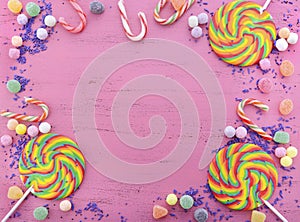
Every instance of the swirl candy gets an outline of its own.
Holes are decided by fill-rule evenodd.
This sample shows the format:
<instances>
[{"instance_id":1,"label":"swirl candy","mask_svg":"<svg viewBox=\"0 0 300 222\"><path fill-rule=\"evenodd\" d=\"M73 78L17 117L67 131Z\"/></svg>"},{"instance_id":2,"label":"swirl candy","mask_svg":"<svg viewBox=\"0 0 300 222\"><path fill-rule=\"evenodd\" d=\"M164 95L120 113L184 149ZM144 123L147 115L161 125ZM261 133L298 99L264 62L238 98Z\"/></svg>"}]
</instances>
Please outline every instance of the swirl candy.
<instances>
[{"instance_id":1,"label":"swirl candy","mask_svg":"<svg viewBox=\"0 0 300 222\"><path fill-rule=\"evenodd\" d=\"M209 169L208 182L213 194L218 201L226 205L228 208L236 210L251 210L262 205L262 201L270 198L276 187L278 182L278 174L273 160L270 155L265 152L261 147L253 144L236 143L219 151L211 163Z\"/></svg>"},{"instance_id":2,"label":"swirl candy","mask_svg":"<svg viewBox=\"0 0 300 222\"><path fill-rule=\"evenodd\" d=\"M210 43L215 53L224 61L233 65L248 66L258 63L262 59L268 56L272 49L274 40L276 39L276 28L271 16L267 11L260 13L262 7L256 3L239 0L221 6L212 18L209 28L209 33Z\"/></svg>"},{"instance_id":3,"label":"swirl candy","mask_svg":"<svg viewBox=\"0 0 300 222\"><path fill-rule=\"evenodd\" d=\"M84 158L76 143L70 139L61 135L51 134L44 134L36 138L35 138L28 142L23 151L19 161L19 169L21 179L26 187L28 188L32 187L34 191L33 194L40 198L49 199L61 199L69 196L77 189L83 180L85 165Z\"/></svg>"}]
</instances>

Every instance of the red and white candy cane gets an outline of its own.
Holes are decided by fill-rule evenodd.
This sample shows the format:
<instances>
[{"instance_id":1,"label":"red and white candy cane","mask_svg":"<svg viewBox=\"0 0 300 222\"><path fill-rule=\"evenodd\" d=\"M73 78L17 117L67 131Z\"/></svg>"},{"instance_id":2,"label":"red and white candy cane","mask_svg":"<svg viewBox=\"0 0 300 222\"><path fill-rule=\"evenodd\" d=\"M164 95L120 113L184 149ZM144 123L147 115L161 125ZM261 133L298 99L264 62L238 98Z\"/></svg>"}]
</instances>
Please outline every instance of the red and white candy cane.
<instances>
[{"instance_id":1,"label":"red and white candy cane","mask_svg":"<svg viewBox=\"0 0 300 222\"><path fill-rule=\"evenodd\" d=\"M33 116L21 114L16 114L18 113L11 112L4 110L0 112L0 114L1 116L9 118L23 121L34 122L40 122L44 120L48 117L49 111L49 107L43 102L39 100L32 98L25 97L25 102L28 103L41 107L43 111L43 114L39 116Z\"/></svg>"},{"instance_id":2,"label":"red and white candy cane","mask_svg":"<svg viewBox=\"0 0 300 222\"><path fill-rule=\"evenodd\" d=\"M148 26L145 14L143 12L139 12L138 15L141 25L141 30L140 34L136 35L133 34L129 26L128 18L126 12L126 11L123 0L118 1L118 5L120 13L123 26L125 33L128 38L133 41L141 41L146 35L148 30Z\"/></svg>"},{"instance_id":3,"label":"red and white candy cane","mask_svg":"<svg viewBox=\"0 0 300 222\"><path fill-rule=\"evenodd\" d=\"M195 1L196 0L187 0L183 6L170 17L167 19L161 18L159 14L160 14L161 9L164 7L168 0L160 0L156 6L155 10L154 11L154 17L157 22L162 25L168 25L172 24L176 21L192 6Z\"/></svg>"},{"instance_id":4,"label":"red and white candy cane","mask_svg":"<svg viewBox=\"0 0 300 222\"><path fill-rule=\"evenodd\" d=\"M248 98L243 100L238 104L237 113L240 118L241 118L242 122L246 125L251 129L257 133L263 138L267 140L272 140L273 138L263 130L253 123L246 115L243 109L247 105L252 105L259 108L264 111L268 111L269 109L269 107L260 101L252 98Z\"/></svg>"},{"instance_id":5,"label":"red and white candy cane","mask_svg":"<svg viewBox=\"0 0 300 222\"><path fill-rule=\"evenodd\" d=\"M73 26L66 22L64 18L62 17L59 18L58 21L65 29L72 33L78 33L82 31L86 26L87 22L86 18L86 14L84 13L82 9L76 1L77 0L69 0L69 1L72 6L76 11L78 14L80 18L80 22L78 26L76 27Z\"/></svg>"}]
</instances>

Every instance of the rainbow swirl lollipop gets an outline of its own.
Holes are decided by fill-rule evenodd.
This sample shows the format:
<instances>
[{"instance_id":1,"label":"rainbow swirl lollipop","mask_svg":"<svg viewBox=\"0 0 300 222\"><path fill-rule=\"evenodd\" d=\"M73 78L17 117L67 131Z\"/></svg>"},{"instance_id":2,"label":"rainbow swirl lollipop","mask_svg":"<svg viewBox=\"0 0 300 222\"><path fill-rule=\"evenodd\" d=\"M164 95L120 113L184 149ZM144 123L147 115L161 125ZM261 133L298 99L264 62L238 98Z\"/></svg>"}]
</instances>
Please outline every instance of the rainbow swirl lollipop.
<instances>
[{"instance_id":1,"label":"rainbow swirl lollipop","mask_svg":"<svg viewBox=\"0 0 300 222\"><path fill-rule=\"evenodd\" d=\"M208 182L213 194L218 201L226 205L228 208L236 210L250 210L254 209L262 204L262 200L267 200L270 198L276 187L278 182L278 174L273 160L270 155L265 152L262 148L256 145L252 144L235 143L219 151L211 163L209 169Z\"/></svg>"},{"instance_id":2,"label":"rainbow swirl lollipop","mask_svg":"<svg viewBox=\"0 0 300 222\"><path fill-rule=\"evenodd\" d=\"M276 28L271 16L266 10L261 15L260 12L261 6L256 3L238 0L226 4L220 7L211 20L209 27L209 33L210 43L215 53L224 61L233 65L248 66L258 63L262 59L268 56L273 47L273 43L276 38Z\"/></svg>"},{"instance_id":3,"label":"rainbow swirl lollipop","mask_svg":"<svg viewBox=\"0 0 300 222\"><path fill-rule=\"evenodd\" d=\"M85 165L84 158L76 143L70 139L61 135L51 134L44 134L36 138L35 138L28 142L23 151L19 161L19 169L21 179L26 187L28 188L32 187L34 191L33 194L40 198L49 199L61 199L66 197L73 193L79 186L83 180Z\"/></svg>"}]
</instances>

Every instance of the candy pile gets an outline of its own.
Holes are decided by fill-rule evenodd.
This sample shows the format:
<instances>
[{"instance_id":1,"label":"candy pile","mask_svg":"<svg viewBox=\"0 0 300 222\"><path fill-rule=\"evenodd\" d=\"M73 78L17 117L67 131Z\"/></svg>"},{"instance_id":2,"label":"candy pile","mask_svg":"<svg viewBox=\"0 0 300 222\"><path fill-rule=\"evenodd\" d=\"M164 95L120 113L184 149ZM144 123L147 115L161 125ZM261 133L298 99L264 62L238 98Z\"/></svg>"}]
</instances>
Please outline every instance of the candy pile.
<instances>
[{"instance_id":1,"label":"candy pile","mask_svg":"<svg viewBox=\"0 0 300 222\"><path fill-rule=\"evenodd\" d=\"M204 25L208 23L208 15L205 13L201 13L197 16L193 15L188 18L188 24L191 29L192 29L191 32L192 37L196 38L200 38L203 34L203 30L202 29L199 25Z\"/></svg>"},{"instance_id":2,"label":"candy pile","mask_svg":"<svg viewBox=\"0 0 300 222\"><path fill-rule=\"evenodd\" d=\"M281 28L278 33L279 38L276 42L275 45L279 52L280 51L286 51L288 48L289 44L296 44L298 41L298 34L293 32L290 32L289 28L285 27L283 28Z\"/></svg>"},{"instance_id":3,"label":"candy pile","mask_svg":"<svg viewBox=\"0 0 300 222\"><path fill-rule=\"evenodd\" d=\"M298 151L296 147L291 146L287 148L283 147L277 147L275 150L275 156L279 158L281 166L286 167L290 167L293 163L293 158L294 158L298 155Z\"/></svg>"},{"instance_id":4,"label":"candy pile","mask_svg":"<svg viewBox=\"0 0 300 222\"><path fill-rule=\"evenodd\" d=\"M247 133L247 129L245 127L241 126L236 129L235 128L231 126L227 126L224 130L224 133L227 138L233 138L235 136L240 139L242 139L246 137L248 132Z\"/></svg>"}]
</instances>

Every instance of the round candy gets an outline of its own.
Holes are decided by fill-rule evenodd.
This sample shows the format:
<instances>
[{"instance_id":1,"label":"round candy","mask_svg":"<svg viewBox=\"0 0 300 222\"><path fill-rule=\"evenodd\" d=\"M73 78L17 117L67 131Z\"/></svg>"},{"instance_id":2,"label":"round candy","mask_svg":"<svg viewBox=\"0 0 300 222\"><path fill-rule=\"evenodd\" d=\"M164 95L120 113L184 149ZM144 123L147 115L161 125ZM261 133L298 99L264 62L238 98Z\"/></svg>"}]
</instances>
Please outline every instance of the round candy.
<instances>
[{"instance_id":1,"label":"round candy","mask_svg":"<svg viewBox=\"0 0 300 222\"><path fill-rule=\"evenodd\" d=\"M17 20L18 24L22 25L26 25L28 22L28 17L24 14L20 14L17 16Z\"/></svg>"},{"instance_id":2,"label":"round candy","mask_svg":"<svg viewBox=\"0 0 300 222\"><path fill-rule=\"evenodd\" d=\"M16 14L20 13L23 7L22 2L21 2L18 0L9 0L7 4L8 8L12 13Z\"/></svg>"},{"instance_id":3,"label":"round candy","mask_svg":"<svg viewBox=\"0 0 300 222\"><path fill-rule=\"evenodd\" d=\"M271 156L264 151L261 147L253 144L236 143L220 150L212 161L209 167L208 182L212 192L216 199L231 209L238 210L251 210L262 205L261 199L268 200L273 194L278 182L278 173L274 162Z\"/></svg>"},{"instance_id":4,"label":"round candy","mask_svg":"<svg viewBox=\"0 0 300 222\"><path fill-rule=\"evenodd\" d=\"M287 42L284 38L281 38L277 40L275 44L275 45L279 52L280 51L286 51L288 47L288 43Z\"/></svg>"},{"instance_id":5,"label":"round candy","mask_svg":"<svg viewBox=\"0 0 300 222\"><path fill-rule=\"evenodd\" d=\"M279 106L279 110L282 115L286 115L290 114L293 110L294 104L293 106L293 101L290 99L285 99L282 101L281 102Z\"/></svg>"},{"instance_id":6,"label":"round candy","mask_svg":"<svg viewBox=\"0 0 300 222\"><path fill-rule=\"evenodd\" d=\"M194 28L194 27L198 26L198 17L193 15L189 17L188 20L188 24L190 28Z\"/></svg>"},{"instance_id":7,"label":"round candy","mask_svg":"<svg viewBox=\"0 0 300 222\"><path fill-rule=\"evenodd\" d=\"M70 211L72 207L72 203L68 200L64 200L62 201L61 201L59 206L61 211L65 212Z\"/></svg>"},{"instance_id":8,"label":"round candy","mask_svg":"<svg viewBox=\"0 0 300 222\"><path fill-rule=\"evenodd\" d=\"M55 17L51 15L47 15L44 19L44 24L49 27L54 27L56 25L57 21Z\"/></svg>"},{"instance_id":9,"label":"round candy","mask_svg":"<svg viewBox=\"0 0 300 222\"><path fill-rule=\"evenodd\" d=\"M26 133L27 129L26 125L22 124L19 124L17 125L15 130L18 135L24 135Z\"/></svg>"},{"instance_id":10,"label":"round candy","mask_svg":"<svg viewBox=\"0 0 300 222\"><path fill-rule=\"evenodd\" d=\"M235 128L231 126L227 126L224 130L224 133L227 138L233 138L234 137L236 132Z\"/></svg>"},{"instance_id":11,"label":"round candy","mask_svg":"<svg viewBox=\"0 0 300 222\"><path fill-rule=\"evenodd\" d=\"M38 28L36 32L36 35L38 39L43 40L47 39L48 35L48 31L46 29L42 28Z\"/></svg>"},{"instance_id":12,"label":"round candy","mask_svg":"<svg viewBox=\"0 0 300 222\"><path fill-rule=\"evenodd\" d=\"M281 166L286 167L290 167L293 163L293 159L292 158L288 156L285 156L281 158L280 161Z\"/></svg>"},{"instance_id":13,"label":"round candy","mask_svg":"<svg viewBox=\"0 0 300 222\"><path fill-rule=\"evenodd\" d=\"M193 197L192 197L189 195L183 195L180 199L180 206L184 209L189 209L193 207L194 201Z\"/></svg>"},{"instance_id":14,"label":"round candy","mask_svg":"<svg viewBox=\"0 0 300 222\"><path fill-rule=\"evenodd\" d=\"M39 207L35 209L33 213L35 219L38 220L45 220L47 218L48 214L48 209L45 207Z\"/></svg>"},{"instance_id":15,"label":"round candy","mask_svg":"<svg viewBox=\"0 0 300 222\"><path fill-rule=\"evenodd\" d=\"M7 194L7 197L12 200L19 200L23 195L23 191L17 186L11 186L11 188L10 186Z\"/></svg>"},{"instance_id":16,"label":"round candy","mask_svg":"<svg viewBox=\"0 0 300 222\"><path fill-rule=\"evenodd\" d=\"M10 47L9 52L8 54L10 58L14 59L18 59L20 56L20 50L15 48L11 48Z\"/></svg>"},{"instance_id":17,"label":"round candy","mask_svg":"<svg viewBox=\"0 0 300 222\"><path fill-rule=\"evenodd\" d=\"M276 157L281 158L285 156L286 156L287 151L286 148L282 147L277 147L275 150L275 155Z\"/></svg>"},{"instance_id":18,"label":"round candy","mask_svg":"<svg viewBox=\"0 0 300 222\"><path fill-rule=\"evenodd\" d=\"M289 38L288 36L287 42L290 44L296 44L298 40L298 34L296 33L290 33Z\"/></svg>"},{"instance_id":19,"label":"round candy","mask_svg":"<svg viewBox=\"0 0 300 222\"><path fill-rule=\"evenodd\" d=\"M196 38L200 38L202 36L203 32L201 27L197 26L195 27L191 30L191 33L192 37Z\"/></svg>"},{"instance_id":20,"label":"round candy","mask_svg":"<svg viewBox=\"0 0 300 222\"><path fill-rule=\"evenodd\" d=\"M236 133L235 134L237 138L242 139L246 137L247 135L247 129L245 127L241 126L236 129Z\"/></svg>"},{"instance_id":21,"label":"round candy","mask_svg":"<svg viewBox=\"0 0 300 222\"><path fill-rule=\"evenodd\" d=\"M12 137L9 135L3 135L0 140L2 145L4 146L8 146L12 144Z\"/></svg>"},{"instance_id":22,"label":"round candy","mask_svg":"<svg viewBox=\"0 0 300 222\"><path fill-rule=\"evenodd\" d=\"M21 88L21 84L16 80L9 80L6 85L9 92L13 93L17 93L20 92Z\"/></svg>"},{"instance_id":23,"label":"round candy","mask_svg":"<svg viewBox=\"0 0 300 222\"><path fill-rule=\"evenodd\" d=\"M45 134L50 132L51 130L51 125L47 122L42 122L39 126L39 130L40 132Z\"/></svg>"},{"instance_id":24,"label":"round candy","mask_svg":"<svg viewBox=\"0 0 300 222\"><path fill-rule=\"evenodd\" d=\"M19 123L16 119L9 119L7 123L7 127L10 131L11 130L15 131L16 128Z\"/></svg>"},{"instance_id":25,"label":"round candy","mask_svg":"<svg viewBox=\"0 0 300 222\"><path fill-rule=\"evenodd\" d=\"M198 18L198 22L201 26L201 24L205 24L208 23L208 15L205 13L201 13L197 16Z\"/></svg>"},{"instance_id":26,"label":"round candy","mask_svg":"<svg viewBox=\"0 0 300 222\"><path fill-rule=\"evenodd\" d=\"M195 209L194 215L194 219L198 222L206 222L208 218L208 214L207 210L203 209L205 208L200 208L196 210Z\"/></svg>"},{"instance_id":27,"label":"round candy","mask_svg":"<svg viewBox=\"0 0 300 222\"><path fill-rule=\"evenodd\" d=\"M260 12L261 6L253 2L242 1L238 0L239 1L233 1L221 6L212 18L209 28L209 33L210 43L213 50L222 60L233 65L248 66L258 63L262 59L268 56L272 49L274 40L276 39L276 28L271 16L266 10L261 15Z\"/></svg>"},{"instance_id":28,"label":"round candy","mask_svg":"<svg viewBox=\"0 0 300 222\"><path fill-rule=\"evenodd\" d=\"M101 2L97 1L92 1L90 4L90 11L94 14L102 14L104 12L105 8L103 4Z\"/></svg>"},{"instance_id":29,"label":"round candy","mask_svg":"<svg viewBox=\"0 0 300 222\"><path fill-rule=\"evenodd\" d=\"M178 201L178 199L176 195L174 194L168 194L168 196L166 198L166 203L171 206L176 205L176 204Z\"/></svg>"},{"instance_id":30,"label":"round candy","mask_svg":"<svg viewBox=\"0 0 300 222\"><path fill-rule=\"evenodd\" d=\"M72 140L63 136L55 134L43 134L38 137L35 137L26 144L22 152L19 162L19 168L21 180L27 188L33 186L34 191L33 194L38 197L46 199L61 199L67 197L77 190L83 179L85 166L84 158L76 143Z\"/></svg>"},{"instance_id":31,"label":"round candy","mask_svg":"<svg viewBox=\"0 0 300 222\"><path fill-rule=\"evenodd\" d=\"M192 37L196 38L200 38L202 36L203 32L201 27L197 26L195 27L191 30L191 33Z\"/></svg>"},{"instance_id":32,"label":"round candy","mask_svg":"<svg viewBox=\"0 0 300 222\"><path fill-rule=\"evenodd\" d=\"M27 133L28 135L33 138L34 137L38 135L39 131L39 130L36 126L32 125L29 127L28 126Z\"/></svg>"},{"instance_id":33,"label":"round candy","mask_svg":"<svg viewBox=\"0 0 300 222\"><path fill-rule=\"evenodd\" d=\"M29 16L33 17L37 17L35 16L39 15L40 11L41 11L40 6L33 2L28 2L26 5L26 12L27 12Z\"/></svg>"},{"instance_id":34,"label":"round candy","mask_svg":"<svg viewBox=\"0 0 300 222\"><path fill-rule=\"evenodd\" d=\"M294 66L292 62L288 60L284 60L280 66L280 72L282 75L288 77L286 76L290 76L293 75L294 71Z\"/></svg>"},{"instance_id":35,"label":"round candy","mask_svg":"<svg viewBox=\"0 0 300 222\"><path fill-rule=\"evenodd\" d=\"M286 151L287 153L286 152L287 156L289 156L291 158L295 158L297 156L298 152L297 148L292 146L291 146L289 147L288 147Z\"/></svg>"},{"instance_id":36,"label":"round candy","mask_svg":"<svg viewBox=\"0 0 300 222\"><path fill-rule=\"evenodd\" d=\"M261 69L265 71L270 69L271 67L271 63L269 59L267 58L265 58L261 60L260 59L259 64Z\"/></svg>"},{"instance_id":37,"label":"round candy","mask_svg":"<svg viewBox=\"0 0 300 222\"><path fill-rule=\"evenodd\" d=\"M289 37L290 33L290 32L289 28L285 27L283 28L281 28L278 33L278 34L280 38L284 38L287 39Z\"/></svg>"},{"instance_id":38,"label":"round candy","mask_svg":"<svg viewBox=\"0 0 300 222\"><path fill-rule=\"evenodd\" d=\"M270 93L272 91L273 87L273 83L272 79L268 78L263 78L259 80L257 86L258 84L258 89L263 93Z\"/></svg>"},{"instance_id":39,"label":"round candy","mask_svg":"<svg viewBox=\"0 0 300 222\"><path fill-rule=\"evenodd\" d=\"M23 45L23 41L21 37L19 36L13 36L11 40L13 46L15 47L19 47Z\"/></svg>"}]
</instances>

